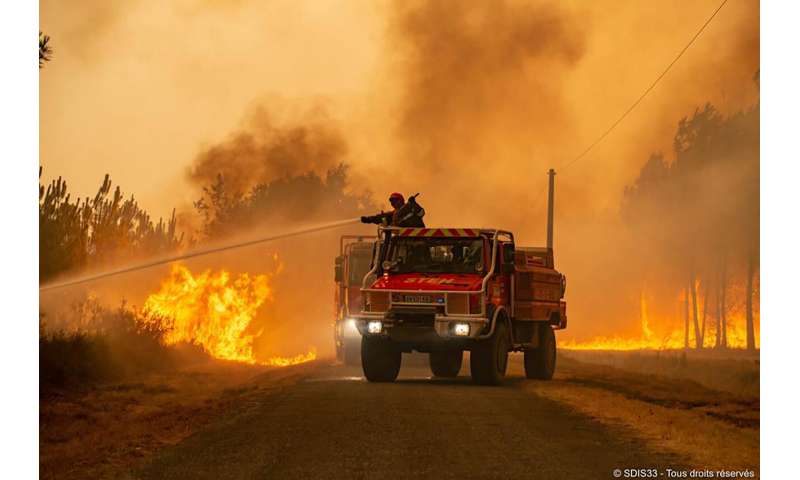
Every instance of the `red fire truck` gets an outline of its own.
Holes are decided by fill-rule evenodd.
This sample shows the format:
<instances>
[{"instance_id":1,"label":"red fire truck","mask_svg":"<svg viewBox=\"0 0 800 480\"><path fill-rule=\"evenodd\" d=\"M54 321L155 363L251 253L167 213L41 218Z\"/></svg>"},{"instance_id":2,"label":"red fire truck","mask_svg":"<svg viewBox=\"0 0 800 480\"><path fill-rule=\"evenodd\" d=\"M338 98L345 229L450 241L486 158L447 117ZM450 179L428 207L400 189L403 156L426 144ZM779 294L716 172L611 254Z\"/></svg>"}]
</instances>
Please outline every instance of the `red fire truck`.
<instances>
[{"instance_id":1,"label":"red fire truck","mask_svg":"<svg viewBox=\"0 0 800 480\"><path fill-rule=\"evenodd\" d=\"M340 248L339 255L335 260L335 281L336 285L334 303L335 308L334 337L337 359L347 364L354 365L359 363L360 357L361 336L350 313L357 313L361 311L361 288L364 277L371 270L371 262L374 254L373 249L377 237L369 236L344 235L340 239Z\"/></svg>"},{"instance_id":2,"label":"red fire truck","mask_svg":"<svg viewBox=\"0 0 800 480\"><path fill-rule=\"evenodd\" d=\"M456 377L461 369L464 350L470 352L470 368L473 381L480 384L498 384L504 379L509 351L524 351L524 365L527 378L550 379L555 369L556 345L554 330L566 328L565 276L555 270L552 243L553 173L551 169L548 217L548 247L518 247L512 232L499 229L475 228L414 228L380 227L372 268L362 283L364 299L361 313L352 316L361 335L361 357L364 374L370 382L390 382L395 380L399 372L403 352L428 352L432 374L442 377Z\"/></svg>"}]
</instances>

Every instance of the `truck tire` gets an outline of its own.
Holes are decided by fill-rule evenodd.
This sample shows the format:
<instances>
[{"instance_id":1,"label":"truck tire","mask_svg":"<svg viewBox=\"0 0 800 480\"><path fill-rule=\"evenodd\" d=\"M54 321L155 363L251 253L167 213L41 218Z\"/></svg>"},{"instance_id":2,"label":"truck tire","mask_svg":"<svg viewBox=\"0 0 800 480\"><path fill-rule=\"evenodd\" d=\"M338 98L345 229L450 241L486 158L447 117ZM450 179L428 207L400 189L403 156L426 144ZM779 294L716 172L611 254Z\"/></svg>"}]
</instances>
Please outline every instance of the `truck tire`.
<instances>
[{"instance_id":1,"label":"truck tire","mask_svg":"<svg viewBox=\"0 0 800 480\"><path fill-rule=\"evenodd\" d=\"M367 336L363 336L361 344L361 355L362 367L364 374L368 381L373 382L393 382L398 376L401 364L402 355L400 350L396 349L388 338Z\"/></svg>"},{"instance_id":2,"label":"truck tire","mask_svg":"<svg viewBox=\"0 0 800 480\"><path fill-rule=\"evenodd\" d=\"M463 353L461 349L455 350L435 351L429 353L429 362L431 371L435 377L451 378L457 377L462 365Z\"/></svg>"},{"instance_id":3,"label":"truck tire","mask_svg":"<svg viewBox=\"0 0 800 480\"><path fill-rule=\"evenodd\" d=\"M502 317L498 317L494 333L491 337L480 342L472 351L470 357L470 364L472 379L474 383L485 385L497 385L501 383L505 375L508 361L508 353L510 346L506 323Z\"/></svg>"},{"instance_id":4,"label":"truck tire","mask_svg":"<svg viewBox=\"0 0 800 480\"><path fill-rule=\"evenodd\" d=\"M524 364L526 376L529 379L551 380L553 376L556 364L556 344L554 331L548 324L542 323L539 327L539 347L531 349L525 349L524 354Z\"/></svg>"}]
</instances>

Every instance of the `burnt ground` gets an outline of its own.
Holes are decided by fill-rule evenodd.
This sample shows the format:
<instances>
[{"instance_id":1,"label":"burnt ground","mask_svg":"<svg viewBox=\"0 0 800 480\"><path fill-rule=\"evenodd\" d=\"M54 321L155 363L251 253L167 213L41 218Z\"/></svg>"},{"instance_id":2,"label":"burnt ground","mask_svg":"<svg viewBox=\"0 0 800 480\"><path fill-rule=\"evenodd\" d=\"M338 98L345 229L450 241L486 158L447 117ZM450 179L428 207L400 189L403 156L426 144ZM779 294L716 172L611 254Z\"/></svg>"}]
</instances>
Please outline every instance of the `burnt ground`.
<instances>
[{"instance_id":1,"label":"burnt ground","mask_svg":"<svg viewBox=\"0 0 800 480\"><path fill-rule=\"evenodd\" d=\"M758 429L760 424L760 397L758 393L757 375L754 389L751 381L743 382L734 389L724 390L713 389L692 379L626 370L622 367L616 367L587 363L569 352L561 355L558 380L563 383L603 390L616 393L626 398L673 409L695 411L744 429ZM710 368L700 363L698 367L724 374L726 370L717 364Z\"/></svg>"},{"instance_id":2,"label":"burnt ground","mask_svg":"<svg viewBox=\"0 0 800 480\"><path fill-rule=\"evenodd\" d=\"M691 463L689 457L654 446L622 422L609 423L582 412L570 404L537 393L534 382L522 379L518 356L514 358L510 377L503 387L473 386L466 375L454 380L430 380L427 368L416 366L404 367L399 380L393 384L369 384L361 378L360 368L319 364L317 368L308 369L291 384L278 388L261 388L257 379L240 403L200 430L171 447L163 448L127 474L132 478L510 478L586 479L611 478L614 468L680 468Z\"/></svg>"}]
</instances>

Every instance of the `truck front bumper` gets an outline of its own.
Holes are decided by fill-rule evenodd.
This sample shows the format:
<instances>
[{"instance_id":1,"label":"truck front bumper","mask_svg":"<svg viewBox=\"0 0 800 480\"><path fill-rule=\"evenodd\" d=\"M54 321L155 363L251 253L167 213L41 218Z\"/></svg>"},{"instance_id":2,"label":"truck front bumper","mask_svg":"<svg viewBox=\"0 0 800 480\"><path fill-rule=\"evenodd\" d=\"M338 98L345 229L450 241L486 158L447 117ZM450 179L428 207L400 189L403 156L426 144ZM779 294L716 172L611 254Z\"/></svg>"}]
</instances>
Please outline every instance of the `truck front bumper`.
<instances>
[{"instance_id":1,"label":"truck front bumper","mask_svg":"<svg viewBox=\"0 0 800 480\"><path fill-rule=\"evenodd\" d=\"M364 336L383 336L406 342L413 342L416 336L419 341L442 340L474 340L486 337L485 333L489 322L487 318L472 316L442 315L438 314L433 316L433 324L410 322L394 318L384 313L371 313L363 312L354 317L359 332ZM375 324L379 323L379 327Z\"/></svg>"}]
</instances>

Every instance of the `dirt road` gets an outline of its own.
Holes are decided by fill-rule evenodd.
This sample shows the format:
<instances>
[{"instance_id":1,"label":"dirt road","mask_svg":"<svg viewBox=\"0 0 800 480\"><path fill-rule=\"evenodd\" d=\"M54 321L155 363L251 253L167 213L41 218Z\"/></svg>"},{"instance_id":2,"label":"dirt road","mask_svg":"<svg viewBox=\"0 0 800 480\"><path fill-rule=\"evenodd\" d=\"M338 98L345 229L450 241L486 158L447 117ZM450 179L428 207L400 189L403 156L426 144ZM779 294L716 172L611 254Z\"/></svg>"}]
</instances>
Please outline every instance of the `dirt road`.
<instances>
[{"instance_id":1,"label":"dirt road","mask_svg":"<svg viewBox=\"0 0 800 480\"><path fill-rule=\"evenodd\" d=\"M429 379L430 371L422 366L404 366L398 381L393 384L369 384L361 378L360 368L320 364L278 389L257 389L235 410L178 444L161 451L129 475L134 478L414 478L508 478L586 479L611 478L613 469L666 467L679 468L687 459L653 451L625 427L604 425L568 406L536 394L529 381L523 379L518 357L514 356L506 385L499 387L473 386L466 375L450 381Z\"/></svg>"}]
</instances>

